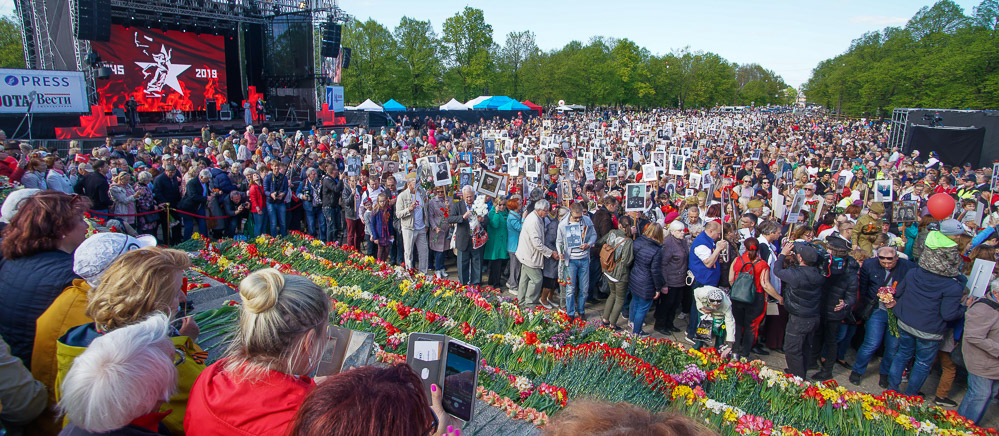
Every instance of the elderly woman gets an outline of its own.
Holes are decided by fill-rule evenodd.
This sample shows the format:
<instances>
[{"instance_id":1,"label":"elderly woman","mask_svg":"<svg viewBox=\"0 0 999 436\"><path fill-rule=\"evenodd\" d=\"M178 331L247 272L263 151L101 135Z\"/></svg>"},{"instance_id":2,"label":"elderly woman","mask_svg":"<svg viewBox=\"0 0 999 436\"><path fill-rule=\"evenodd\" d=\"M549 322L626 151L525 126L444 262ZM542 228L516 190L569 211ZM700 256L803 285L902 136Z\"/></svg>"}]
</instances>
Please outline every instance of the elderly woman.
<instances>
[{"instance_id":1,"label":"elderly woman","mask_svg":"<svg viewBox=\"0 0 999 436\"><path fill-rule=\"evenodd\" d=\"M62 381L74 366L74 361L97 339L123 327L134 324L156 313L163 313L173 319L177 314L184 295L182 289L183 273L191 264L185 253L181 251L154 247L148 247L123 253L100 277L100 284L89 293L86 315L94 321L70 329L57 340L56 349L58 368L56 379L56 400L63 401ZM177 391L162 408L164 412L172 410L162 421L173 432L178 433L182 430L185 409L189 393L196 377L204 370L202 350L195 344L199 331L196 323L190 318L182 318L179 329L171 332L171 339L179 360L176 366L178 372Z\"/></svg>"},{"instance_id":2,"label":"elderly woman","mask_svg":"<svg viewBox=\"0 0 999 436\"><path fill-rule=\"evenodd\" d=\"M686 281L690 248L685 236L685 225L679 221L674 221L669 224L662 246L661 261L661 272L668 290L665 295L661 295L656 304L655 319L655 331L665 335L680 331L674 324L677 307L690 307L681 305L687 295L692 295L692 291Z\"/></svg>"},{"instance_id":3,"label":"elderly woman","mask_svg":"<svg viewBox=\"0 0 999 436\"><path fill-rule=\"evenodd\" d=\"M156 430L162 429L160 406L171 398L177 389L178 371L175 365L175 352L169 337L169 318L161 313L154 313L141 322L115 330L93 340L89 347L75 361L62 383L63 394L59 407L69 420L69 425L59 434L65 436L116 435L127 436L164 434Z\"/></svg>"},{"instance_id":4,"label":"elderly woman","mask_svg":"<svg viewBox=\"0 0 999 436\"><path fill-rule=\"evenodd\" d=\"M45 178L48 189L55 190L69 194L73 194L73 184L70 178L66 175L64 162L54 154L46 157L45 162L48 169Z\"/></svg>"},{"instance_id":5,"label":"elderly woman","mask_svg":"<svg viewBox=\"0 0 999 436\"><path fill-rule=\"evenodd\" d=\"M178 210L199 216L183 215L184 233L184 239L189 239L193 233L193 227L196 221L199 228L199 232L202 236L207 234L207 224L204 218L200 218L200 216L206 216L206 206L208 202L214 201L215 196L211 191L209 185L212 177L209 169L202 169L196 178L192 179L187 182L185 192L178 206Z\"/></svg>"},{"instance_id":6,"label":"elderly woman","mask_svg":"<svg viewBox=\"0 0 999 436\"><path fill-rule=\"evenodd\" d=\"M208 367L194 385L188 404L185 430L188 436L211 435L269 435L286 434L302 402L316 385L308 375L315 369L327 344L327 330L331 305L323 290L306 277L281 274L277 269L262 269L251 274L240 282L239 291L242 302L238 330L224 358Z\"/></svg>"},{"instance_id":7,"label":"elderly woman","mask_svg":"<svg viewBox=\"0 0 999 436\"><path fill-rule=\"evenodd\" d=\"M428 201L428 225L429 231L428 242L428 246L432 256L432 268L437 278L447 278L444 265L444 252L450 248L450 228L445 219L450 203L446 195L446 191L444 187L437 187L435 196Z\"/></svg>"},{"instance_id":8,"label":"elderly woman","mask_svg":"<svg viewBox=\"0 0 999 436\"><path fill-rule=\"evenodd\" d=\"M506 202L501 199L496 199L493 203L493 208L488 214L486 225L486 229L489 236L484 248L483 258L489 262L489 278L488 285L497 289L502 286L502 277L508 257L507 248L508 241L507 232L508 211Z\"/></svg>"},{"instance_id":9,"label":"elderly woman","mask_svg":"<svg viewBox=\"0 0 999 436\"><path fill-rule=\"evenodd\" d=\"M135 207L137 213L143 213L152 211L157 209L157 203L149 186L153 178L152 174L147 171L141 171L137 177L137 182L134 187L136 195ZM155 234L159 223L158 214L150 214L136 217L136 231L141 234Z\"/></svg>"},{"instance_id":10,"label":"elderly woman","mask_svg":"<svg viewBox=\"0 0 999 436\"><path fill-rule=\"evenodd\" d=\"M118 215L116 218L134 228L136 221L136 202L139 196L146 191L141 187L137 190L131 186L132 177L130 173L123 172L114 178L109 190L109 195L113 202L111 214Z\"/></svg>"},{"instance_id":11,"label":"elderly woman","mask_svg":"<svg viewBox=\"0 0 999 436\"><path fill-rule=\"evenodd\" d=\"M0 302L0 335L10 346L12 355L21 359L30 368L37 319L72 281L78 277L73 271L73 252L85 240L87 225L82 216L91 203L85 197L73 196L54 191L43 191L21 201L19 208L3 231L0 246L4 258L0 265Z\"/></svg>"}]
</instances>

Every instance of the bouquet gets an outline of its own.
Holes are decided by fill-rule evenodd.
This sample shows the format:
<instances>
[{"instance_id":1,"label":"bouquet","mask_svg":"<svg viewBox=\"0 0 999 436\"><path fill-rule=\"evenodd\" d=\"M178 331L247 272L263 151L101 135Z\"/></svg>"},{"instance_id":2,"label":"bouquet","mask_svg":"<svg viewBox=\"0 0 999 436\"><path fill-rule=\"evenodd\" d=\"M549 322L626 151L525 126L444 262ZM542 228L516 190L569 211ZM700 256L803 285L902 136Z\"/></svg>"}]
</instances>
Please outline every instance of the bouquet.
<instances>
[{"instance_id":1,"label":"bouquet","mask_svg":"<svg viewBox=\"0 0 999 436\"><path fill-rule=\"evenodd\" d=\"M896 301L894 295L895 295L897 282L893 282L890 286L884 286L878 289L877 295L880 301L884 304L893 306ZM888 315L889 332L895 337L899 337L898 324L897 318L892 310L888 309L887 311Z\"/></svg>"}]
</instances>

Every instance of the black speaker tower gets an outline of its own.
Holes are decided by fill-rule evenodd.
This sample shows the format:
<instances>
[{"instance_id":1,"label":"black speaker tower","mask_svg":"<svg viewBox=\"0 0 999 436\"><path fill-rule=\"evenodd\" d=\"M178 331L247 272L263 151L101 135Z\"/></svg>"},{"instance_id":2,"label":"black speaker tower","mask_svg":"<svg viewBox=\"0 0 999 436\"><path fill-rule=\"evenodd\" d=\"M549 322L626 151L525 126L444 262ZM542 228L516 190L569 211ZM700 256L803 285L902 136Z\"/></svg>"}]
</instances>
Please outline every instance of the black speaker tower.
<instances>
[{"instance_id":1,"label":"black speaker tower","mask_svg":"<svg viewBox=\"0 0 999 436\"><path fill-rule=\"evenodd\" d=\"M321 55L324 57L329 57L334 58L339 56L340 52L340 45L342 29L342 25L331 22L329 22L324 32L321 50Z\"/></svg>"},{"instance_id":2,"label":"black speaker tower","mask_svg":"<svg viewBox=\"0 0 999 436\"><path fill-rule=\"evenodd\" d=\"M347 47L344 47L341 49L342 53L341 68L346 69L349 67L351 58L351 48Z\"/></svg>"},{"instance_id":3,"label":"black speaker tower","mask_svg":"<svg viewBox=\"0 0 999 436\"><path fill-rule=\"evenodd\" d=\"M111 30L111 7L110 0L79 0L76 2L78 22L76 30L76 37L81 40L100 41L109 41Z\"/></svg>"}]
</instances>

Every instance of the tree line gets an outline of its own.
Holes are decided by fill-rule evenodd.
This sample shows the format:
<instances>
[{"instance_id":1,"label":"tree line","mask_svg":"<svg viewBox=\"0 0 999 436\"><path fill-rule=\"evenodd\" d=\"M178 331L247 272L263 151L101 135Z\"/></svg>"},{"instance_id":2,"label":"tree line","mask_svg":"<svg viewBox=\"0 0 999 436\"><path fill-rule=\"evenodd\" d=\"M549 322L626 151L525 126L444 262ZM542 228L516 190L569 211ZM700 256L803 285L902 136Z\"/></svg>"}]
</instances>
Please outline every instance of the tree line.
<instances>
[{"instance_id":1,"label":"tree line","mask_svg":"<svg viewBox=\"0 0 999 436\"><path fill-rule=\"evenodd\" d=\"M888 27L880 31L869 32L854 40L845 54L820 62L803 88L807 100L846 115L876 117L889 117L894 107L957 109L995 109L999 104L999 35L996 30L999 23L999 0L983 0L968 16L953 0L941 0L931 6L922 7L903 27Z\"/></svg>"},{"instance_id":2,"label":"tree line","mask_svg":"<svg viewBox=\"0 0 999 436\"><path fill-rule=\"evenodd\" d=\"M406 17L392 30L374 20L353 21L344 27L342 44L352 48L351 65L341 73L346 100L355 104L369 98L382 103L392 98L410 107L436 107L453 97L463 102L480 95L503 95L544 105L551 105L562 99L571 105L697 108L725 105L750 105L787 104L794 101L796 93L781 77L757 64L735 64L714 53L681 49L659 56L629 40L596 36L587 42L571 41L560 49L544 51L537 46L533 32L523 31L507 33L502 45L494 40L492 26L487 23L482 9L468 7L443 21L442 34L437 34L431 22Z\"/></svg>"}]
</instances>

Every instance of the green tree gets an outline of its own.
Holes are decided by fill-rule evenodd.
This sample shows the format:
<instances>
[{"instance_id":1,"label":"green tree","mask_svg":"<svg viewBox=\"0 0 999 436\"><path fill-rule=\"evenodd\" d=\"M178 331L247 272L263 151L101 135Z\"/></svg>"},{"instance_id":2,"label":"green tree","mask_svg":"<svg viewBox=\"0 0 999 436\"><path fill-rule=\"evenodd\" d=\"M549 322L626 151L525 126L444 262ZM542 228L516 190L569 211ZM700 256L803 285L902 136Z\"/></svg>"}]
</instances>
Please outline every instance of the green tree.
<instances>
[{"instance_id":1,"label":"green tree","mask_svg":"<svg viewBox=\"0 0 999 436\"><path fill-rule=\"evenodd\" d=\"M492 63L490 52L493 42L492 35L493 31L492 26L485 22L483 10L466 6L464 10L445 20L443 27L442 47L446 64L449 68L448 72L452 77L454 84L452 92L463 100L471 97L473 93L481 92L488 88Z\"/></svg>"},{"instance_id":2,"label":"green tree","mask_svg":"<svg viewBox=\"0 0 999 436\"><path fill-rule=\"evenodd\" d=\"M523 98L520 82L521 76L521 70L526 62L533 56L537 55L539 51L538 47L535 42L535 36L533 32L529 31L523 31L519 32L511 32L507 35L506 42L500 51L500 56L502 69L509 77L512 88L511 95L519 99Z\"/></svg>"},{"instance_id":3,"label":"green tree","mask_svg":"<svg viewBox=\"0 0 999 436\"><path fill-rule=\"evenodd\" d=\"M352 103L359 103L368 98L382 103L393 97L399 90L398 72L400 72L399 51L394 38L386 27L370 19L363 22L354 21L344 27L342 41L352 47L351 67L342 72L342 82L345 87L345 97Z\"/></svg>"},{"instance_id":4,"label":"green tree","mask_svg":"<svg viewBox=\"0 0 999 436\"><path fill-rule=\"evenodd\" d=\"M25 63L23 43L21 33L21 25L18 19L10 16L0 17L0 68L25 68Z\"/></svg>"},{"instance_id":5,"label":"green tree","mask_svg":"<svg viewBox=\"0 0 999 436\"><path fill-rule=\"evenodd\" d=\"M401 84L399 98L404 100L407 104L417 107L430 107L436 103L436 96L441 84L441 60L437 50L438 40L430 21L420 21L404 16L395 30L394 35L396 41L402 73L399 79Z\"/></svg>"}]
</instances>

